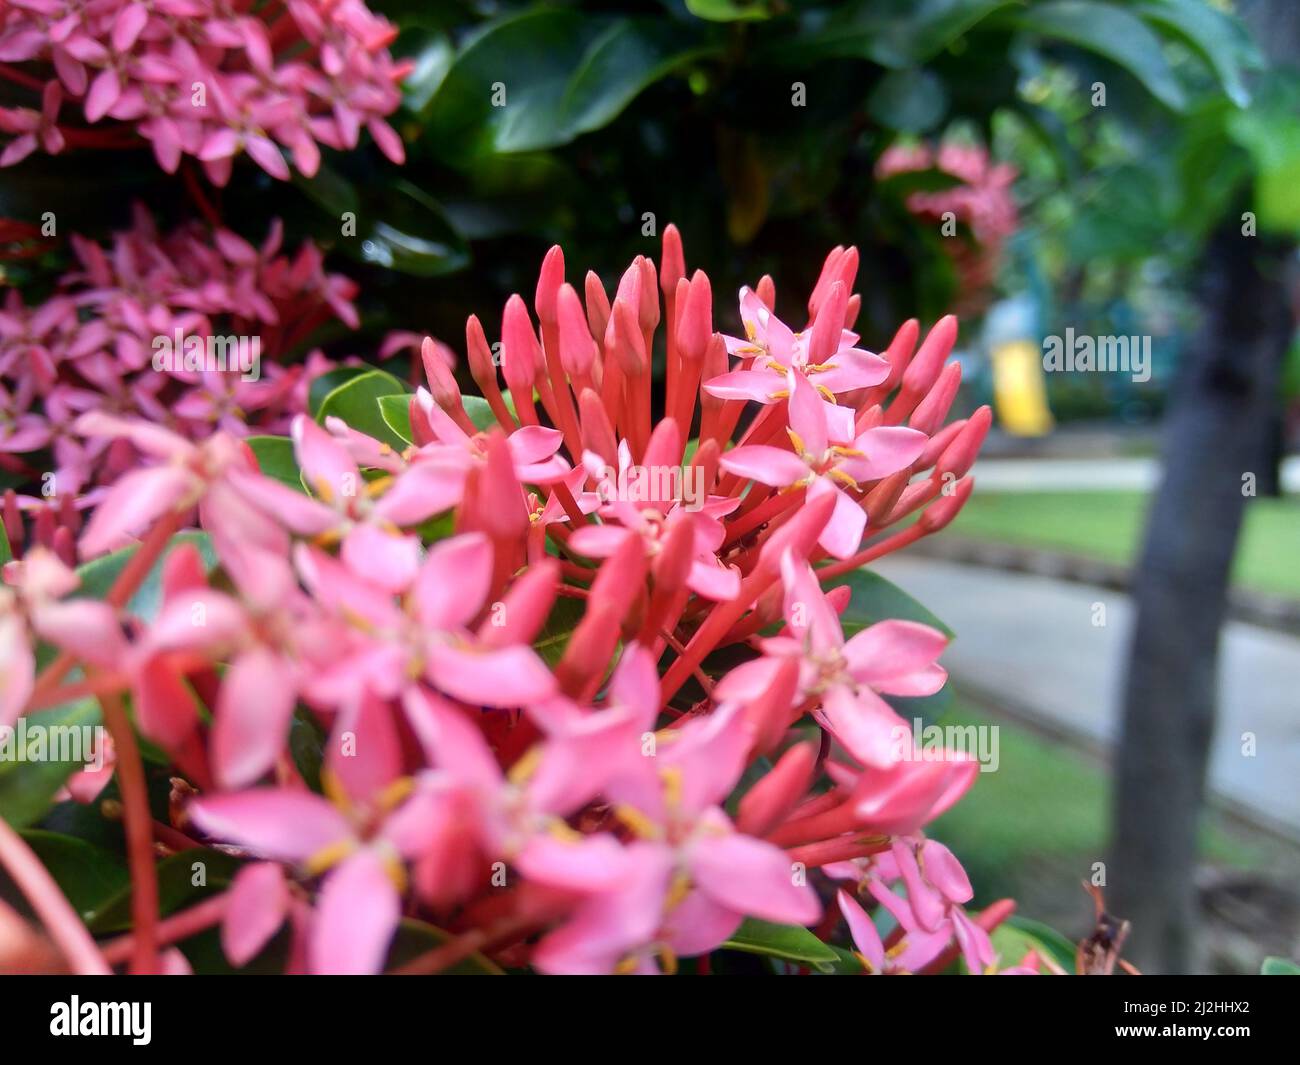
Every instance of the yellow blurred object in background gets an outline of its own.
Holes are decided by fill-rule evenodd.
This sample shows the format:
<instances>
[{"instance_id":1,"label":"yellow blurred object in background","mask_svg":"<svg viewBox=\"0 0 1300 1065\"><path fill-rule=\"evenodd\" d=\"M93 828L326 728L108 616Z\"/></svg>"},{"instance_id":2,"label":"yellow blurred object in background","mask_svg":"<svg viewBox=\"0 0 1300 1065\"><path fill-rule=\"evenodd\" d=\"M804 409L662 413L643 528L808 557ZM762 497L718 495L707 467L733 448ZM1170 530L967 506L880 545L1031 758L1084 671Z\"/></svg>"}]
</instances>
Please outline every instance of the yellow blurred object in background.
<instances>
[{"instance_id":1,"label":"yellow blurred object in background","mask_svg":"<svg viewBox=\"0 0 1300 1065\"><path fill-rule=\"evenodd\" d=\"M992 352L995 410L1000 427L1011 435L1030 437L1046 435L1055 425L1047 404L1044 373L1039 348L1029 340L1015 340L995 346Z\"/></svg>"}]
</instances>

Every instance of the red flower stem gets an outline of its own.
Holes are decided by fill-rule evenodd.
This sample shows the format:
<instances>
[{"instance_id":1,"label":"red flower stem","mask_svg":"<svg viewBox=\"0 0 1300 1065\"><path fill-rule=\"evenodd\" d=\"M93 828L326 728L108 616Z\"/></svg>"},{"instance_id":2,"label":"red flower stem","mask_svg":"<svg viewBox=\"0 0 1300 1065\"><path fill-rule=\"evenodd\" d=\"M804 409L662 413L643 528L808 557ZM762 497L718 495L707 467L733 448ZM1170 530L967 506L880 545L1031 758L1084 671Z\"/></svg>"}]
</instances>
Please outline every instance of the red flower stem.
<instances>
[{"instance_id":1,"label":"red flower stem","mask_svg":"<svg viewBox=\"0 0 1300 1065\"><path fill-rule=\"evenodd\" d=\"M106 725L114 742L116 757L116 774L122 798L132 888L131 907L135 938L130 969L133 974L154 974L157 970L158 883L153 857L153 819L150 811L143 763L132 726L119 695L103 695L99 699Z\"/></svg>"},{"instance_id":2,"label":"red flower stem","mask_svg":"<svg viewBox=\"0 0 1300 1065\"><path fill-rule=\"evenodd\" d=\"M612 427L618 427L622 418L623 372L617 357L607 346L604 351L603 368L603 376L600 389L601 405L607 413L609 422Z\"/></svg>"},{"instance_id":3,"label":"red flower stem","mask_svg":"<svg viewBox=\"0 0 1300 1065\"><path fill-rule=\"evenodd\" d=\"M662 681L662 704L666 705L720 640L769 586L777 579L778 575L774 568L760 567L746 577L742 582L740 591L734 600L726 603L719 603L696 632L683 652L669 668Z\"/></svg>"},{"instance_id":4,"label":"red flower stem","mask_svg":"<svg viewBox=\"0 0 1300 1065\"><path fill-rule=\"evenodd\" d=\"M518 428L518 423L505 403L497 379L494 367L485 365L481 376L475 375L475 381L501 427L507 434ZM474 366L473 359L470 366Z\"/></svg>"},{"instance_id":5,"label":"red flower stem","mask_svg":"<svg viewBox=\"0 0 1300 1065\"><path fill-rule=\"evenodd\" d=\"M547 915L534 912L525 915L508 917L486 928L475 928L461 934L393 971L393 975L428 975L438 973L456 964L471 955L489 947L519 938L524 934L545 923L549 919Z\"/></svg>"},{"instance_id":6,"label":"red flower stem","mask_svg":"<svg viewBox=\"0 0 1300 1065\"><path fill-rule=\"evenodd\" d=\"M111 969L73 908L39 859L22 838L4 819L0 818L0 863L29 902L76 975L111 975Z\"/></svg>"},{"instance_id":7,"label":"red flower stem","mask_svg":"<svg viewBox=\"0 0 1300 1065\"><path fill-rule=\"evenodd\" d=\"M181 523L181 513L173 512L158 522L123 568L105 597L106 602L119 609L126 604L141 584L159 555ZM76 657L63 651L36 679L29 705L33 704L61 681L77 662Z\"/></svg>"},{"instance_id":8,"label":"red flower stem","mask_svg":"<svg viewBox=\"0 0 1300 1065\"><path fill-rule=\"evenodd\" d=\"M847 837L820 841L815 843L788 848L787 853L792 862L802 862L805 866L813 868L834 862L845 861L880 853L889 849L890 844L888 840L882 843L878 837Z\"/></svg>"},{"instance_id":9,"label":"red flower stem","mask_svg":"<svg viewBox=\"0 0 1300 1065\"><path fill-rule=\"evenodd\" d=\"M225 891L161 921L155 926L157 945L168 945L196 934L220 922L224 917L229 905L229 892ZM104 957L112 964L120 964L132 956L136 946L136 936L132 933L127 933L105 944L103 948Z\"/></svg>"},{"instance_id":10,"label":"red flower stem","mask_svg":"<svg viewBox=\"0 0 1300 1065\"><path fill-rule=\"evenodd\" d=\"M651 432L651 404L652 378L649 362L640 372L629 377L627 383L631 422L631 437L630 442L634 457L639 461L643 460Z\"/></svg>"},{"instance_id":11,"label":"red flower stem","mask_svg":"<svg viewBox=\"0 0 1300 1065\"><path fill-rule=\"evenodd\" d=\"M580 462L582 454L582 440L578 421L576 405L561 363L558 323L553 321L542 324L543 348L547 372L553 387L558 419L557 424L564 436L566 445L574 462Z\"/></svg>"},{"instance_id":12,"label":"red flower stem","mask_svg":"<svg viewBox=\"0 0 1300 1065\"><path fill-rule=\"evenodd\" d=\"M763 525L777 515L802 502L804 498L804 491L782 492L768 497L765 501L726 526L727 538L724 546L734 543L753 530Z\"/></svg>"},{"instance_id":13,"label":"red flower stem","mask_svg":"<svg viewBox=\"0 0 1300 1065\"><path fill-rule=\"evenodd\" d=\"M583 514L569 487L564 482L556 482L552 487L552 491L559 500L574 527L585 525L589 522L587 515ZM581 452L579 452L577 461L581 462Z\"/></svg>"},{"instance_id":14,"label":"red flower stem","mask_svg":"<svg viewBox=\"0 0 1300 1065\"><path fill-rule=\"evenodd\" d=\"M675 416L682 429L683 441L689 438L691 425L695 412L696 398L699 391L702 368L702 360L682 360L682 368L677 395L678 403Z\"/></svg>"},{"instance_id":15,"label":"red flower stem","mask_svg":"<svg viewBox=\"0 0 1300 1065\"><path fill-rule=\"evenodd\" d=\"M182 168L182 177L187 192L206 221L215 229L222 229L222 219L205 194L198 180L195 167L187 161Z\"/></svg>"},{"instance_id":16,"label":"red flower stem","mask_svg":"<svg viewBox=\"0 0 1300 1065\"><path fill-rule=\"evenodd\" d=\"M0 77L39 93L43 92L44 84L40 79L11 67L6 64L0 64Z\"/></svg>"},{"instance_id":17,"label":"red flower stem","mask_svg":"<svg viewBox=\"0 0 1300 1065\"><path fill-rule=\"evenodd\" d=\"M907 546L928 535L928 531L918 524L916 524L879 542L851 557L816 570L819 580L823 582L852 571L895 551Z\"/></svg>"},{"instance_id":18,"label":"red flower stem","mask_svg":"<svg viewBox=\"0 0 1300 1065\"><path fill-rule=\"evenodd\" d=\"M26 707L27 713L35 713L88 697L97 697L103 694L123 693L130 687L131 676L124 672L98 672L94 676L75 683L50 689L38 696L34 695ZM209 659L197 653L181 652L165 656L171 664L184 674L202 669L210 664Z\"/></svg>"}]
</instances>

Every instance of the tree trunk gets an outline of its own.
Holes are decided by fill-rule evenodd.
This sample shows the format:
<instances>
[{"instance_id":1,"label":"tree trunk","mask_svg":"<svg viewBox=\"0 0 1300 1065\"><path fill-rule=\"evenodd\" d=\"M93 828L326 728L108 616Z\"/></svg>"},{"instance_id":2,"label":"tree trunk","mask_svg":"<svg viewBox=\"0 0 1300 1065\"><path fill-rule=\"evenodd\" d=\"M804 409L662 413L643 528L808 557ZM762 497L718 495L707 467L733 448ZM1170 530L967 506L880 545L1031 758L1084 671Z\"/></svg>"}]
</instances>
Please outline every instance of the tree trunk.
<instances>
[{"instance_id":1,"label":"tree trunk","mask_svg":"<svg viewBox=\"0 0 1300 1065\"><path fill-rule=\"evenodd\" d=\"M1293 327L1285 283L1290 246L1244 237L1232 216L1213 235L1203 257L1201 303L1205 318L1184 363L1167 412L1163 448L1163 480L1151 509L1134 589L1136 620L1130 648L1121 739L1117 753L1109 908L1134 925L1127 956L1146 972L1190 972L1199 967L1194 944L1196 844L1216 702L1217 654L1231 566L1252 474L1257 478L1268 425L1280 401L1280 368Z\"/></svg>"}]
</instances>

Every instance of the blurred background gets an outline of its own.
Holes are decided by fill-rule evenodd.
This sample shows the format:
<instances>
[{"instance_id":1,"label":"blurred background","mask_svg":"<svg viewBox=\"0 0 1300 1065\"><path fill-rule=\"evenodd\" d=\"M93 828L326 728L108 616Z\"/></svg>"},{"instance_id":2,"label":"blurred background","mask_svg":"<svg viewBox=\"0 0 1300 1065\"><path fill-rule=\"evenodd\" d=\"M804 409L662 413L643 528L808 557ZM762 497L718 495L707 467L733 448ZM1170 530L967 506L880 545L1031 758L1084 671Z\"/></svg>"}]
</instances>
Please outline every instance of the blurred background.
<instances>
[{"instance_id":1,"label":"blurred background","mask_svg":"<svg viewBox=\"0 0 1300 1065\"><path fill-rule=\"evenodd\" d=\"M395 124L408 148L400 169L373 150L328 155L318 177L277 183L244 159L228 189L203 192L228 226L256 239L274 217L327 250L329 267L359 282L360 330L336 322L314 338L332 354L374 358L388 330L430 332L461 352L465 315L478 312L490 329L510 292L531 293L545 248L562 243L572 279L591 267L610 285L635 254L656 254L667 222L683 231L688 266L707 269L720 296L771 272L782 317L795 321L830 247L858 245L864 346L882 349L904 319L961 315L962 413L992 403L997 427L977 467L975 496L953 527L880 571L955 629L949 690L911 711L930 720L998 725L1001 762L936 829L966 861L981 901L1014 894L1024 914L1078 938L1093 928L1093 903L1080 881L1103 888L1108 908L1135 923L1128 956L1146 970L1257 972L1264 955L1300 955L1300 459L1300 358L1296 243L1300 222L1300 9L1292 0L709 0L514 4L369 0L402 29L393 50L415 62ZM143 201L163 226L195 215L194 184L167 178L144 148L96 157L96 191L88 195L84 155L44 156L0 175L0 217L32 220L53 209L66 229L105 241ZM70 259L65 246L6 261L3 278L32 301Z\"/></svg>"}]
</instances>

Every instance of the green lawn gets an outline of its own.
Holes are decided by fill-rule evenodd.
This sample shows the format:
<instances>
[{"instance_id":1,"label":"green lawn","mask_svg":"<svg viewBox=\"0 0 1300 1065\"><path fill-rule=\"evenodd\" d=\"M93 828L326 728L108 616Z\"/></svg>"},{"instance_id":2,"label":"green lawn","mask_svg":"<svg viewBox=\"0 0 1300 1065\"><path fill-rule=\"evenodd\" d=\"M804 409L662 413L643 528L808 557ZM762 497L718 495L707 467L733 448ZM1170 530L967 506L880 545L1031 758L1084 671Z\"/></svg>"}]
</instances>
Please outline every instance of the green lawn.
<instances>
[{"instance_id":1,"label":"green lawn","mask_svg":"<svg viewBox=\"0 0 1300 1065\"><path fill-rule=\"evenodd\" d=\"M957 805L926 830L950 846L965 866L981 904L1006 895L1018 899L1023 915L1045 921L1072 937L1086 930L1092 907L1079 882L1091 875L1093 863L1103 859L1108 835L1109 785L1107 770L1094 759L1018 725L1001 720L976 705L962 701L940 719L941 724L999 725L999 766L995 772L981 773L972 789ZM1203 822L1202 853L1211 864L1241 869L1296 868L1300 855L1294 849L1232 823L1212 811Z\"/></svg>"},{"instance_id":2,"label":"green lawn","mask_svg":"<svg viewBox=\"0 0 1300 1065\"><path fill-rule=\"evenodd\" d=\"M1139 548L1145 519L1147 497L1140 493L1109 491L998 493L977 490L951 528L960 535L1042 547L1052 547L1116 563L1132 563ZM1283 499L1258 499L1250 501L1234 571L1234 582L1268 593L1300 596L1300 497L1290 496Z\"/></svg>"}]
</instances>

